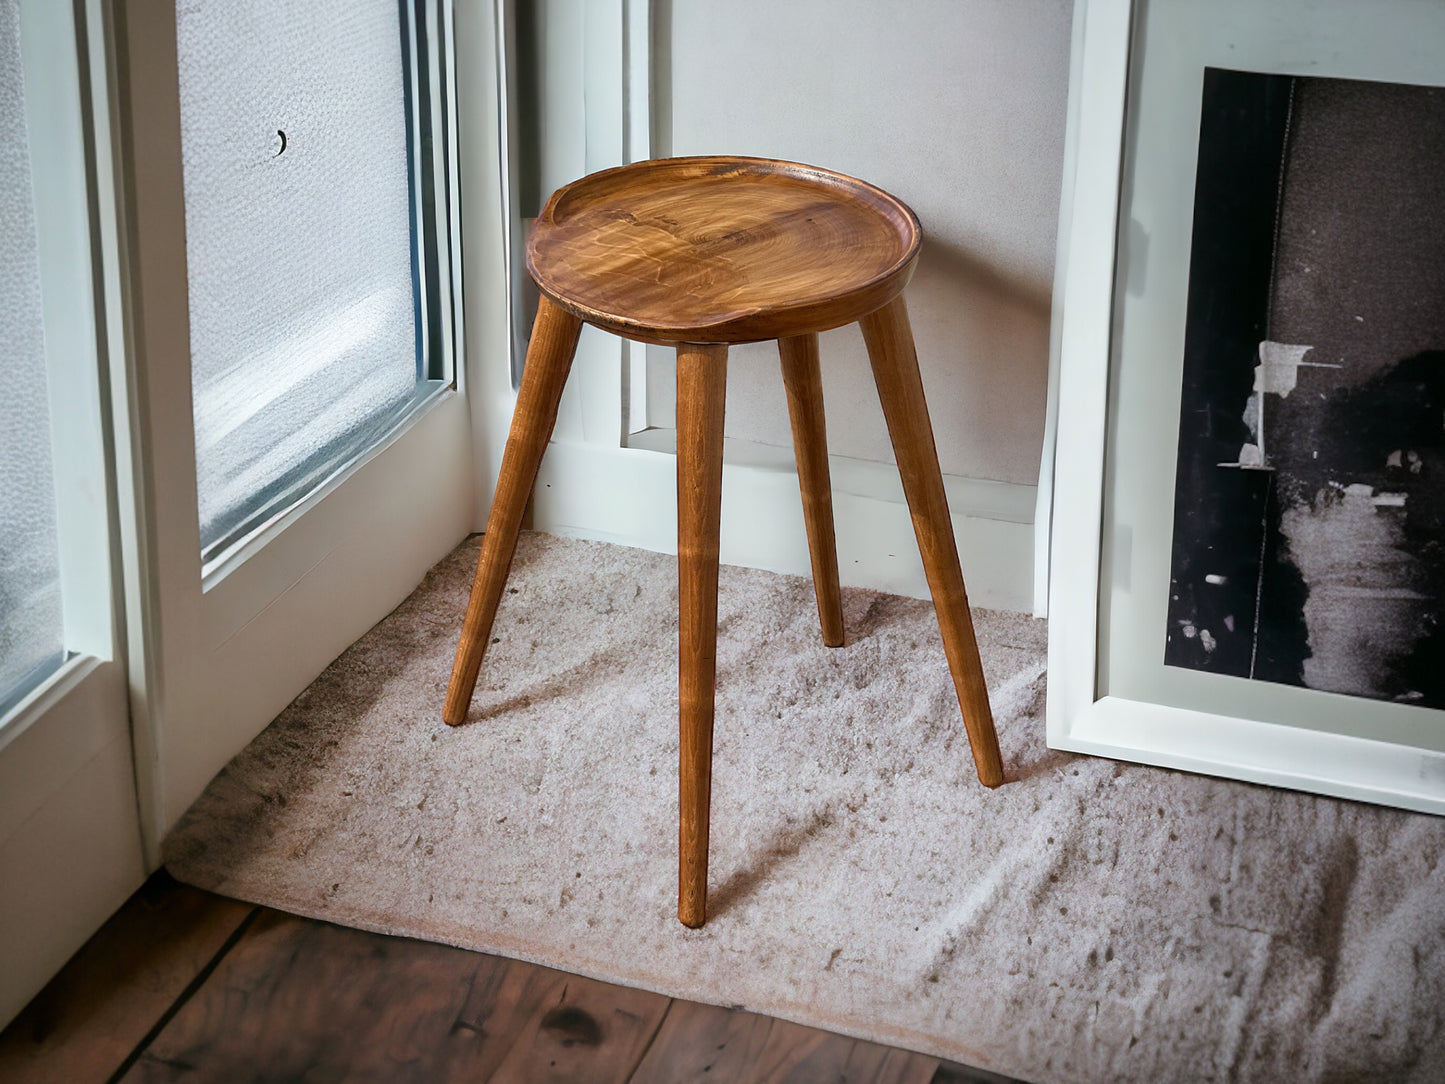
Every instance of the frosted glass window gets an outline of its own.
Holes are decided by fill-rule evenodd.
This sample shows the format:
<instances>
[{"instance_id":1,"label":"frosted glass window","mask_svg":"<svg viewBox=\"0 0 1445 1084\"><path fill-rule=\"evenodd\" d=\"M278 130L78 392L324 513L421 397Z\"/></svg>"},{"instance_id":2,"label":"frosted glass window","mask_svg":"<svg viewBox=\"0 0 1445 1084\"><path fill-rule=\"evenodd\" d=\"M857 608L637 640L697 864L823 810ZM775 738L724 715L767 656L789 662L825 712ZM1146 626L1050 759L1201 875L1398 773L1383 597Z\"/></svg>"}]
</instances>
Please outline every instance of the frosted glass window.
<instances>
[{"instance_id":1,"label":"frosted glass window","mask_svg":"<svg viewBox=\"0 0 1445 1084\"><path fill-rule=\"evenodd\" d=\"M289 506L396 424L426 389L418 361L405 59L398 0L180 0L177 17L194 415L202 546L209 557Z\"/></svg>"},{"instance_id":2,"label":"frosted glass window","mask_svg":"<svg viewBox=\"0 0 1445 1084\"><path fill-rule=\"evenodd\" d=\"M63 659L54 480L52 465L38 245L19 38L18 0L0 0L0 711L11 704Z\"/></svg>"}]
</instances>

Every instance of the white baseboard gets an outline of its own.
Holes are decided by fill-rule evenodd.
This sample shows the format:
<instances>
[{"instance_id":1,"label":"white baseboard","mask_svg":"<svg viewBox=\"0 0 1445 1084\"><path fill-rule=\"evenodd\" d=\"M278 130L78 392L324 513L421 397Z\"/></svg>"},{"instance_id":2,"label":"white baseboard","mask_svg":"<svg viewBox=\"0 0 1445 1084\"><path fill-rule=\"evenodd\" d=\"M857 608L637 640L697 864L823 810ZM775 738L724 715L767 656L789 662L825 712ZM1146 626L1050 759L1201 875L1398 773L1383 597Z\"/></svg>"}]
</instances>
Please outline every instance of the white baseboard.
<instances>
[{"instance_id":1,"label":"white baseboard","mask_svg":"<svg viewBox=\"0 0 1445 1084\"><path fill-rule=\"evenodd\" d=\"M129 727L122 707L125 702L124 673L118 664L85 657L71 660L30 702L35 725L26 725L23 703L0 738L0 962L0 1027L5 1026L145 879Z\"/></svg>"},{"instance_id":2,"label":"white baseboard","mask_svg":"<svg viewBox=\"0 0 1445 1084\"><path fill-rule=\"evenodd\" d=\"M676 552L675 431L651 428L630 438L629 448L608 448L579 442L555 441L550 445L538 477L533 506L533 527L556 535L607 541L668 553ZM726 442L720 548L722 562L804 576L810 575L808 549L792 449L730 439ZM830 462L841 583L928 599L929 593L897 471L891 465L833 456ZM987 608L1034 612L1033 570L1035 487L945 475L945 484L971 604Z\"/></svg>"}]
</instances>

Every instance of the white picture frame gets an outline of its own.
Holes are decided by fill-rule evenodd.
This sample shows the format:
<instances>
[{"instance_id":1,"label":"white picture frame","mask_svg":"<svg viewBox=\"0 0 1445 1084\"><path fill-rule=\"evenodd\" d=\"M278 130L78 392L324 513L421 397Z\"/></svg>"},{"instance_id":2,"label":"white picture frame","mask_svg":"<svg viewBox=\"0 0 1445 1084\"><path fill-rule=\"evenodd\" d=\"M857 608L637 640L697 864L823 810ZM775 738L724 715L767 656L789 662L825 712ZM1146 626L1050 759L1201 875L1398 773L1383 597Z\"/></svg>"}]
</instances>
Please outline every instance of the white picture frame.
<instances>
[{"instance_id":1,"label":"white picture frame","mask_svg":"<svg viewBox=\"0 0 1445 1084\"><path fill-rule=\"evenodd\" d=\"M1445 85L1445 7L1397 1L1379 6L1328 0L1285 0L1267 5L1232 0L1079 0L1070 93L1070 128L1059 242L1061 327L1050 547L1047 742L1053 748L1210 774L1445 815L1445 711L1163 666L1163 616L1157 620L1159 650L1123 652L1142 641L1122 634L1131 607L1162 615L1160 590L1166 594L1175 446L1160 447L1159 464L1121 467L1110 452L1131 415L1150 414L1156 431L1178 433L1178 376L1173 398L1121 388L1122 333L1153 339L1158 358L1180 354L1202 74L1205 65L1275 73ZM1162 537L1164 581L1157 575ZM1150 189L1165 194L1150 207Z\"/></svg>"}]
</instances>

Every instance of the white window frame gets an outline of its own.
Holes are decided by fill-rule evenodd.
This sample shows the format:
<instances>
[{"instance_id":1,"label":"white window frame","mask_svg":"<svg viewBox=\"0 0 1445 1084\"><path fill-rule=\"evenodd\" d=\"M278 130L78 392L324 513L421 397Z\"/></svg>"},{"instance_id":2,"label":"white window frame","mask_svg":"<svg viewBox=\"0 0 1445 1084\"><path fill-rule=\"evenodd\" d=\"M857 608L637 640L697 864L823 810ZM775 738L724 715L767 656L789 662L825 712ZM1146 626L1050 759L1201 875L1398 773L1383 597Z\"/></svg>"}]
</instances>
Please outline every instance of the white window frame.
<instances>
[{"instance_id":1,"label":"white window frame","mask_svg":"<svg viewBox=\"0 0 1445 1084\"><path fill-rule=\"evenodd\" d=\"M515 396L510 377L507 224L506 42L513 0L436 0L458 57L449 128L451 201L437 207L455 244L444 255L461 287L468 322L456 320L445 348L458 360L453 389L433 400L376 447L221 561L203 584L196 513L187 326L183 224L176 79L130 76L136 34L169 37L174 77L174 0L22 0L22 32L38 59L26 72L37 188L52 395L67 661L0 719L0 1011L2 1027L159 863L162 835L216 771L334 658L404 596L451 545L484 522ZM270 619L273 625L324 612L325 636L278 637L252 688L212 689L227 725L209 727L190 667ZM442 478L422 512L430 527L418 532L402 508L353 545L332 544L365 505L423 468ZM428 41L432 93L442 93L439 40Z\"/></svg>"},{"instance_id":2,"label":"white window frame","mask_svg":"<svg viewBox=\"0 0 1445 1084\"><path fill-rule=\"evenodd\" d=\"M456 65L451 174L461 195L444 208L452 235L466 238L446 259L460 267L467 319L453 344L469 362L457 372L454 387L428 400L386 438L208 570L201 567L195 487L174 0L111 0L116 140L113 151L125 220L119 224L126 335L125 402L117 407L117 443L125 447L123 506L131 513L124 537L137 772L148 858L157 863L161 838L215 773L338 655L412 590L424 573L483 518L477 507L490 498L485 458L475 454L497 414L515 398L505 378L506 269L496 228L504 219L498 49L504 6L489 0L435 0L457 54L482 61Z\"/></svg>"},{"instance_id":3,"label":"white window frame","mask_svg":"<svg viewBox=\"0 0 1445 1084\"><path fill-rule=\"evenodd\" d=\"M22 51L38 235L55 478L65 661L0 719L0 953L0 1021L8 1021L142 880L146 874L135 790L121 629L114 477L110 455L105 359L108 331L106 298L115 277L98 273L107 261L96 245L99 224L112 214L87 141L88 79L101 59L85 30L98 24L99 0L73 6L46 0L20 0Z\"/></svg>"}]
</instances>

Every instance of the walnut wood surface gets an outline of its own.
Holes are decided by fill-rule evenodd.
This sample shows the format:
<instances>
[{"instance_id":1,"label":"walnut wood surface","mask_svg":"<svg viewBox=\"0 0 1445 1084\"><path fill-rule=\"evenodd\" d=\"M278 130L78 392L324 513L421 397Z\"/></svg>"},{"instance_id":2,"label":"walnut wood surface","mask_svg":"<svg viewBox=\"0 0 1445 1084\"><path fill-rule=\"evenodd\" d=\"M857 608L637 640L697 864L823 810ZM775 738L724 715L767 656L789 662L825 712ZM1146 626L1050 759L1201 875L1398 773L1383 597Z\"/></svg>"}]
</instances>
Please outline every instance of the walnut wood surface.
<instances>
[{"instance_id":1,"label":"walnut wood surface","mask_svg":"<svg viewBox=\"0 0 1445 1084\"><path fill-rule=\"evenodd\" d=\"M906 306L901 295L860 322L940 626L942 638L980 781L987 787L997 787L1004 780L997 738L931 427Z\"/></svg>"},{"instance_id":2,"label":"walnut wood surface","mask_svg":"<svg viewBox=\"0 0 1445 1084\"><path fill-rule=\"evenodd\" d=\"M109 1080L192 981L222 949L255 908L183 885L160 872L139 889L0 1035L0 1080L13 1084Z\"/></svg>"},{"instance_id":3,"label":"walnut wood surface","mask_svg":"<svg viewBox=\"0 0 1445 1084\"><path fill-rule=\"evenodd\" d=\"M867 1042L855 1040L776 1019L770 1026L768 1040L748 1080L778 1084L834 1084L838 1082L877 1084L930 1084L939 1064L936 1060Z\"/></svg>"},{"instance_id":4,"label":"walnut wood surface","mask_svg":"<svg viewBox=\"0 0 1445 1084\"><path fill-rule=\"evenodd\" d=\"M657 1035L633 1076L632 1084L706 1084L748 1081L766 1044L773 1019L750 1012L686 1002L673 1002Z\"/></svg>"},{"instance_id":5,"label":"walnut wood surface","mask_svg":"<svg viewBox=\"0 0 1445 1084\"><path fill-rule=\"evenodd\" d=\"M487 954L338 927L234 901L185 886L159 872L122 908L0 1036L0 1080L51 1082L347 1080L352 1081L631 1081L637 1084L827 1080L852 1084L923 1082L934 1059L740 1011L681 1001ZM1005 1078L943 1062L932 1076L932 1084L1011 1084Z\"/></svg>"},{"instance_id":6,"label":"walnut wood surface","mask_svg":"<svg viewBox=\"0 0 1445 1084\"><path fill-rule=\"evenodd\" d=\"M544 293L588 322L627 337L653 342L745 342L817 332L857 320L899 293L913 272L922 239L916 218L905 204L880 189L844 175L793 163L736 156L650 160L590 175L557 190L542 211L527 244L528 269Z\"/></svg>"},{"instance_id":7,"label":"walnut wood surface","mask_svg":"<svg viewBox=\"0 0 1445 1084\"><path fill-rule=\"evenodd\" d=\"M825 1032L743 1011L685 1002L673 1002L654 1041L633 1076L630 1084L760 1084L766 1082L849 1084L931 1084L942 1066L938 1059Z\"/></svg>"},{"instance_id":8,"label":"walnut wood surface","mask_svg":"<svg viewBox=\"0 0 1445 1084\"><path fill-rule=\"evenodd\" d=\"M625 988L544 968L528 968L535 974L529 985L541 995L518 1031L505 1060L488 1079L495 1084L572 1084L577 1081L616 1082L628 1081L662 1022L671 1001L665 996L637 989Z\"/></svg>"},{"instance_id":9,"label":"walnut wood surface","mask_svg":"<svg viewBox=\"0 0 1445 1084\"><path fill-rule=\"evenodd\" d=\"M666 997L436 944L384 937L266 910L205 984L167 1024L125 1077L125 1081L225 1080L488 1080L498 1082L627 1081L668 1009Z\"/></svg>"},{"instance_id":10,"label":"walnut wood surface","mask_svg":"<svg viewBox=\"0 0 1445 1084\"><path fill-rule=\"evenodd\" d=\"M779 339L780 360L788 405L816 598L823 641L830 648L844 645L844 633L836 547L817 334L810 334Z\"/></svg>"},{"instance_id":11,"label":"walnut wood surface","mask_svg":"<svg viewBox=\"0 0 1445 1084\"><path fill-rule=\"evenodd\" d=\"M469 1047L472 1035L451 1030L477 964L438 945L419 946L304 920L275 911L264 911L206 982L179 1010L121 1079L130 1083L187 1080L417 1080L406 1064L424 1049L440 1065L465 1058L465 1049L439 1056L436 1048Z\"/></svg>"},{"instance_id":12,"label":"walnut wood surface","mask_svg":"<svg viewBox=\"0 0 1445 1084\"><path fill-rule=\"evenodd\" d=\"M679 890L678 917L683 924L696 928L705 922L710 806L710 788L715 689L720 508L722 491L723 435L727 346L683 345L677 350L677 482L678 504L680 756Z\"/></svg>"},{"instance_id":13,"label":"walnut wood surface","mask_svg":"<svg viewBox=\"0 0 1445 1084\"><path fill-rule=\"evenodd\" d=\"M539 302L520 387L457 650L442 715L446 724L456 726L465 720L502 591L513 559L520 525L545 450L556 421L558 406L579 338L581 321L543 296Z\"/></svg>"}]
</instances>

